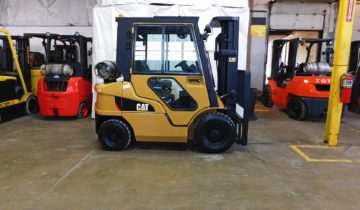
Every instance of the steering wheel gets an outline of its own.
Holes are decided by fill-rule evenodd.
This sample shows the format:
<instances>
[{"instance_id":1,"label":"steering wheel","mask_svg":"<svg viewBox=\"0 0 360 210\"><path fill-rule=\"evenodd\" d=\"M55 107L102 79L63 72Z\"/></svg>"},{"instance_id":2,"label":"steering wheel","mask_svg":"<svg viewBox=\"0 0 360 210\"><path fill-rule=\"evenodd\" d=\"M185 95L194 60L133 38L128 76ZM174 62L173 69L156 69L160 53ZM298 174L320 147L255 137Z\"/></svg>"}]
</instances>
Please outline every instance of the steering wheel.
<instances>
[{"instance_id":1,"label":"steering wheel","mask_svg":"<svg viewBox=\"0 0 360 210\"><path fill-rule=\"evenodd\" d=\"M188 66L190 65L188 65L186 60L184 60L180 62L174 66L176 68L180 66L183 71L188 72L194 72L194 71L193 69Z\"/></svg>"}]
</instances>

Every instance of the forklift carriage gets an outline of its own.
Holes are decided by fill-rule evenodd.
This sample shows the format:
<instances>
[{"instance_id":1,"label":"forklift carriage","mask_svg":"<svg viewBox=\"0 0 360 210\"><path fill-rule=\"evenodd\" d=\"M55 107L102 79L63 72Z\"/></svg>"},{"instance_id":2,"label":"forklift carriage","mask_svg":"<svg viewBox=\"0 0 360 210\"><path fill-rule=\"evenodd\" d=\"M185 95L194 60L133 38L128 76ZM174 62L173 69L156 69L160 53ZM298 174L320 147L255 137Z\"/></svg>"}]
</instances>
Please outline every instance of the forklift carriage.
<instances>
[{"instance_id":1,"label":"forklift carriage","mask_svg":"<svg viewBox=\"0 0 360 210\"><path fill-rule=\"evenodd\" d=\"M118 17L118 21L116 63L108 61L100 62L95 66L96 74L104 80L104 84L96 84L97 99L95 107L96 119L96 130L101 144L105 149L114 150L122 150L127 148L132 140L156 142L185 142L194 139L202 152L217 153L225 151L235 142L247 145L248 119L250 102L250 76L249 72L237 70L239 21L238 17L215 17L205 29L205 33L201 34L198 27L198 17L170 17L136 18ZM212 72L208 55L205 49L204 42L211 32L211 27L221 27L221 32L216 39L215 59L217 63L218 83L214 83ZM123 81L116 80L121 74Z\"/></svg>"}]
</instances>

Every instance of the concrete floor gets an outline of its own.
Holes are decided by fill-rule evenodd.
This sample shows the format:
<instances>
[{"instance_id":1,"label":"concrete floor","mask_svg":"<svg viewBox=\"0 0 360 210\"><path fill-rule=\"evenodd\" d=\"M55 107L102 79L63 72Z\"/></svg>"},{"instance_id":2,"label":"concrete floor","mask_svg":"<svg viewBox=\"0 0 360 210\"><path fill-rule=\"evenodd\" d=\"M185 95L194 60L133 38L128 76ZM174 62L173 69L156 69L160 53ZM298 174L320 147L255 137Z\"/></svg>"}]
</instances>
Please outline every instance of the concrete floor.
<instances>
[{"instance_id":1,"label":"concrete floor","mask_svg":"<svg viewBox=\"0 0 360 210\"><path fill-rule=\"evenodd\" d=\"M303 148L302 151L311 158L324 159L346 159L352 162L308 162L288 146L293 144L322 145L324 125L324 120L304 122L290 120L284 112L277 109L270 110L257 104L258 120L251 123L249 145L245 147L235 145L227 153L216 155L202 154L189 148L165 145L141 145L124 152L109 152L101 150L98 144L91 119L77 120L51 120L36 116L26 116L1 124L0 149L0 209L169 209L307 209L359 209L360 201L360 115L350 113L343 120L340 138L341 147L335 149L313 148Z\"/></svg>"}]
</instances>

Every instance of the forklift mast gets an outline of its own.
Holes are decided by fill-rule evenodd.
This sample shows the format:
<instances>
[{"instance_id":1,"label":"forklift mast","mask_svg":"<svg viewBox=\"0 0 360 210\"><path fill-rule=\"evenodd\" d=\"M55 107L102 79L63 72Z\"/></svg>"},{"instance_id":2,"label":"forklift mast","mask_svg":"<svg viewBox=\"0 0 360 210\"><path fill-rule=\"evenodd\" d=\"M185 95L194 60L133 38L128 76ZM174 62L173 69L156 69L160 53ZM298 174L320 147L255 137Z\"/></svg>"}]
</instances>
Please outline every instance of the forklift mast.
<instances>
[{"instance_id":1,"label":"forklift mast","mask_svg":"<svg viewBox=\"0 0 360 210\"><path fill-rule=\"evenodd\" d=\"M221 33L216 38L214 58L217 62L217 75L218 73L217 92L227 109L226 113L233 121L241 121L241 127L238 127L239 131L238 142L244 145L247 145L248 127L248 122L250 113L251 101L250 78L250 72L241 70L238 70L238 53L239 21L239 17L214 17L209 25L214 28L218 27L221 28Z\"/></svg>"},{"instance_id":2,"label":"forklift mast","mask_svg":"<svg viewBox=\"0 0 360 210\"><path fill-rule=\"evenodd\" d=\"M214 28L219 26L221 29L221 33L216 37L215 44L215 50L214 57L217 62L217 75L218 73L217 91L227 109L227 114L233 119L235 118L236 108L237 83L238 49L239 20L240 18L234 17L216 17L211 20L210 26Z\"/></svg>"}]
</instances>

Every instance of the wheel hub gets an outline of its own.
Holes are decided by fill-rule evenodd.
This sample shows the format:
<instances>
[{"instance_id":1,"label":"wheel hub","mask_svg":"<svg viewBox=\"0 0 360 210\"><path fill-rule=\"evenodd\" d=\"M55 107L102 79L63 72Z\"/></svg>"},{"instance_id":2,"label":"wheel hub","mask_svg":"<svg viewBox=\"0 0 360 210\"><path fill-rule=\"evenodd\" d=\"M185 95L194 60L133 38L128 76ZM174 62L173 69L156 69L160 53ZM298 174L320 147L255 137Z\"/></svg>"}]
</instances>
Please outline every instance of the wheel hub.
<instances>
[{"instance_id":1,"label":"wheel hub","mask_svg":"<svg viewBox=\"0 0 360 210\"><path fill-rule=\"evenodd\" d=\"M209 137L208 135L210 141L213 142L218 142L222 140L223 134L222 134L223 132L219 129L212 129L211 131L210 129L209 135Z\"/></svg>"},{"instance_id":2,"label":"wheel hub","mask_svg":"<svg viewBox=\"0 0 360 210\"><path fill-rule=\"evenodd\" d=\"M115 143L116 142L118 142L120 136L116 133L114 132L112 133L110 133L109 136L109 140Z\"/></svg>"}]
</instances>

